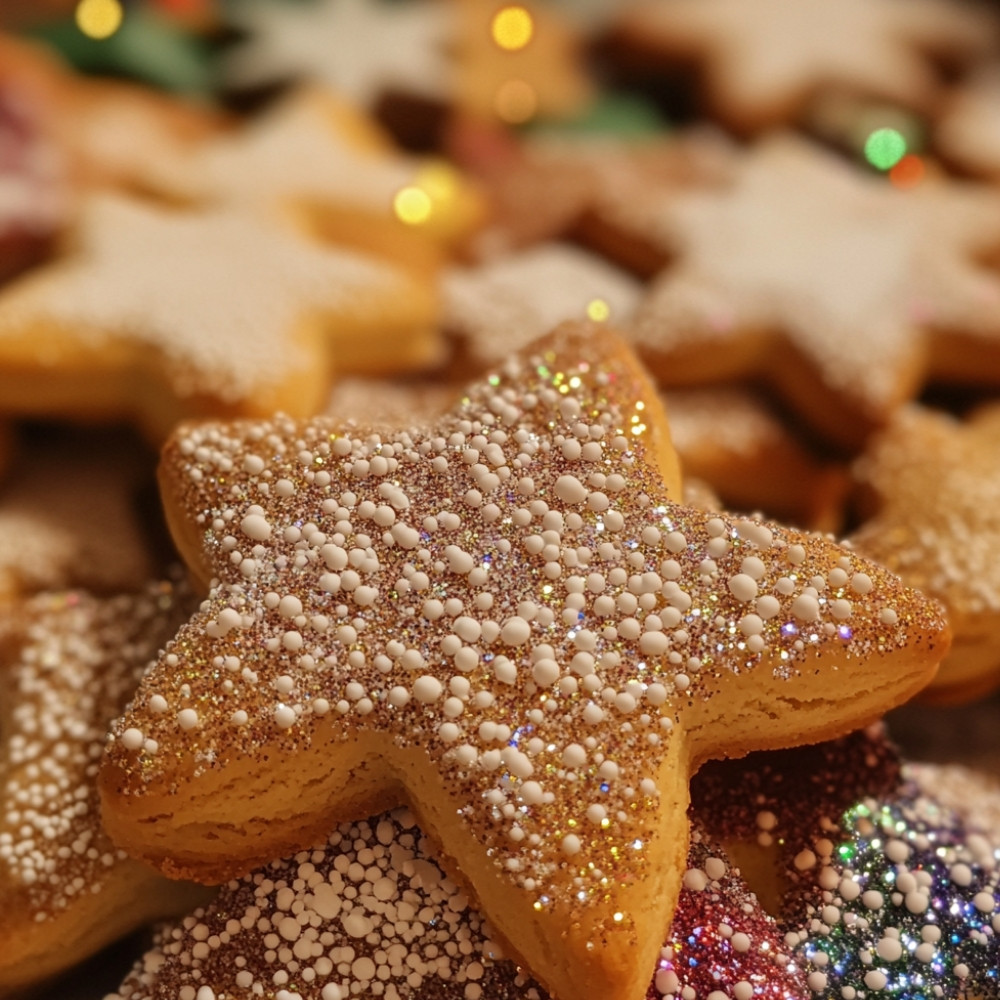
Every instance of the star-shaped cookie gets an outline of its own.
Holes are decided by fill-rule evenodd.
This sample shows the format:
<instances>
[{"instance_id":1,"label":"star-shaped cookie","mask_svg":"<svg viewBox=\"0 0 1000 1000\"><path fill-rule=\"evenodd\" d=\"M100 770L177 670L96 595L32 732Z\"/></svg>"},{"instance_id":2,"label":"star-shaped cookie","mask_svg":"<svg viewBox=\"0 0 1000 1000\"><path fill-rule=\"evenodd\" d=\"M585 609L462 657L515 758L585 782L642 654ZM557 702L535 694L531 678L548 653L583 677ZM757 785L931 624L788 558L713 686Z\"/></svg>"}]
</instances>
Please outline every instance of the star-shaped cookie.
<instances>
[{"instance_id":1,"label":"star-shaped cookie","mask_svg":"<svg viewBox=\"0 0 1000 1000\"><path fill-rule=\"evenodd\" d=\"M401 154L369 118L352 105L326 91L308 88L297 90L242 127L223 132L185 155L159 156L149 164L147 182L169 196L205 205L237 205L254 210L284 205L304 210L314 228L334 241L377 249L382 256L422 259L414 246L416 234L436 244L457 242L473 229L484 211L473 187L444 161ZM429 203L417 222L403 221L393 209L397 196L407 189L422 192Z\"/></svg>"},{"instance_id":2,"label":"star-shaped cookie","mask_svg":"<svg viewBox=\"0 0 1000 1000\"><path fill-rule=\"evenodd\" d=\"M639 0L626 6L617 27L628 44L663 59L679 58L696 61L703 73L710 109L739 130L756 131L795 119L819 92L840 90L883 99L921 110L931 110L944 89L934 65L934 57L965 59L989 52L996 25L983 9L942 0L842 0L834 6L821 0Z\"/></svg>"},{"instance_id":3,"label":"star-shaped cookie","mask_svg":"<svg viewBox=\"0 0 1000 1000\"><path fill-rule=\"evenodd\" d=\"M190 212L174 211L107 194L89 200L75 235L75 244L62 258L4 288L0 296L0 397L8 412L86 416L134 416L158 440L181 416L200 414L261 414L280 409L304 415L321 409L333 369L365 371L388 364L397 369L425 362L437 349L434 293L402 268L354 250L318 244L288 224L227 208Z\"/></svg>"},{"instance_id":4,"label":"star-shaped cookie","mask_svg":"<svg viewBox=\"0 0 1000 1000\"><path fill-rule=\"evenodd\" d=\"M290 79L316 83L362 108L371 108L384 91L394 89L443 100L453 86L455 71L452 51L458 31L455 4L442 0L418 0L398 4L381 0L307 0L296 4L276 3L271 0L247 0L226 12L231 24L249 37L227 53L223 63L223 76L230 85L241 88Z\"/></svg>"},{"instance_id":5,"label":"star-shaped cookie","mask_svg":"<svg viewBox=\"0 0 1000 1000\"><path fill-rule=\"evenodd\" d=\"M4 653L0 661L2 736L0 747L0 899L0 994L24 996L26 989L89 955L117 937L153 919L180 913L206 897L202 887L170 882L115 848L101 827L95 778L108 722L127 702L147 661L177 627L191 605L190 591L165 582L148 585L136 593L99 599L82 591L46 592L7 608L0 622Z\"/></svg>"},{"instance_id":6,"label":"star-shaped cookie","mask_svg":"<svg viewBox=\"0 0 1000 1000\"><path fill-rule=\"evenodd\" d=\"M753 147L730 183L665 199L647 212L647 232L676 257L654 282L634 324L635 343L656 374L667 385L710 381L753 373L771 382L806 421L836 443L854 447L918 391L928 372L983 381L1000 377L1000 279L977 259L1000 241L1000 196L986 187L941 180L903 192L800 139L778 134Z\"/></svg>"},{"instance_id":7,"label":"star-shaped cookie","mask_svg":"<svg viewBox=\"0 0 1000 1000\"><path fill-rule=\"evenodd\" d=\"M664 264L664 251L644 245L644 205L648 205L649 193L707 183L726 168L735 150L715 129L694 129L673 133L623 137L613 134L541 132L520 136L482 122L464 118L451 130L451 155L480 181L493 210L486 226L470 241L473 255L485 259L553 239L575 239L596 249L642 275L652 274ZM621 202L635 209L635 218L620 209Z\"/></svg>"},{"instance_id":8,"label":"star-shaped cookie","mask_svg":"<svg viewBox=\"0 0 1000 1000\"><path fill-rule=\"evenodd\" d=\"M702 759L825 737L871 719L927 682L948 644L948 629L938 609L884 571L819 536L683 508L665 420L653 388L622 340L603 326L562 327L468 388L460 405L429 428L372 433L318 418L187 425L165 446L161 485L174 537L197 578L213 582L201 608L146 676L127 714L114 725L101 777L105 824L119 845L173 873L220 881L316 840L341 819L404 800L412 807L512 952L558 997L589 995L628 1000L642 994L677 897L687 844L687 779Z\"/></svg>"},{"instance_id":9,"label":"star-shaped cookie","mask_svg":"<svg viewBox=\"0 0 1000 1000\"><path fill-rule=\"evenodd\" d=\"M947 414L913 405L903 410L873 441L854 467L864 522L850 537L858 551L892 569L906 582L940 601L946 608L954 635L954 643L927 695L941 701L969 700L1000 685L1000 642L996 636L1000 619L1000 569L995 555L1000 543L1000 405L987 405L963 422Z\"/></svg>"}]
</instances>

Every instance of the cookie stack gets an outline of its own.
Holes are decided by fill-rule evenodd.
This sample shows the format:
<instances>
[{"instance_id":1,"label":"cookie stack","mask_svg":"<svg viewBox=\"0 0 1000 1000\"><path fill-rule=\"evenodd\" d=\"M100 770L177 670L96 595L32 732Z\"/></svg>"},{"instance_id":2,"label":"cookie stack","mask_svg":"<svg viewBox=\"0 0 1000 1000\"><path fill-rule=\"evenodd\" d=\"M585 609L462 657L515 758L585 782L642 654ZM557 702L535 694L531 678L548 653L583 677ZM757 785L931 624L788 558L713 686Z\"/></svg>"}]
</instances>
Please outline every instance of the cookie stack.
<instances>
[{"instance_id":1,"label":"cookie stack","mask_svg":"<svg viewBox=\"0 0 1000 1000\"><path fill-rule=\"evenodd\" d=\"M989 167L959 139L1000 55L1000 23L989 9L948 0L856 0L850 7L758 0L492 4L469 0L252 0L193 13L162 2L127 8L118 35L84 44L50 12L33 28L50 42L0 41L0 179L16 196L0 205L0 392L7 480L0 487L0 768L0 995L119 1000L570 1000L767 1000L1000 997L1000 781L986 770L904 761L884 715L915 698L973 707L903 709L927 728L997 710L993 485L1000 202ZM198 73L134 56L180 40L200 59ZM98 955L109 942L157 922L152 935Z\"/></svg>"}]
</instances>

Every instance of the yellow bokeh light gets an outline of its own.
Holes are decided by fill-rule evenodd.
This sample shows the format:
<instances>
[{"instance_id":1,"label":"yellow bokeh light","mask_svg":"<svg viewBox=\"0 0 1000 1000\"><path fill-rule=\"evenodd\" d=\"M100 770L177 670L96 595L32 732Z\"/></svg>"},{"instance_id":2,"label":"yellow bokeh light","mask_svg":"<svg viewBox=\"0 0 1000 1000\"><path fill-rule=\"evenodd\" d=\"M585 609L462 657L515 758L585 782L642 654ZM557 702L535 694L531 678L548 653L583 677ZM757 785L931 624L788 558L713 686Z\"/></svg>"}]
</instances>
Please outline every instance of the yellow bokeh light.
<instances>
[{"instance_id":1,"label":"yellow bokeh light","mask_svg":"<svg viewBox=\"0 0 1000 1000\"><path fill-rule=\"evenodd\" d=\"M416 226L427 222L430 217L433 207L431 197L421 187L413 186L407 186L398 191L395 196L393 205L395 213L400 220L406 224Z\"/></svg>"},{"instance_id":2,"label":"yellow bokeh light","mask_svg":"<svg viewBox=\"0 0 1000 1000\"><path fill-rule=\"evenodd\" d=\"M433 202L438 203L448 202L456 196L458 184L456 172L450 165L442 161L432 161L421 168L418 173L416 183L419 188L424 191Z\"/></svg>"},{"instance_id":3,"label":"yellow bokeh light","mask_svg":"<svg viewBox=\"0 0 1000 1000\"><path fill-rule=\"evenodd\" d=\"M492 36L496 44L501 48L508 51L516 51L524 48L531 40L534 30L534 23L530 12L522 6L514 5L501 8L495 15L492 22Z\"/></svg>"},{"instance_id":4,"label":"yellow bokeh light","mask_svg":"<svg viewBox=\"0 0 1000 1000\"><path fill-rule=\"evenodd\" d=\"M607 302L601 299L594 299L587 305L587 315L589 319L595 322L604 322L610 317L610 308Z\"/></svg>"},{"instance_id":5,"label":"yellow bokeh light","mask_svg":"<svg viewBox=\"0 0 1000 1000\"><path fill-rule=\"evenodd\" d=\"M500 86L496 94L494 105L496 112L500 119L509 124L521 124L530 120L536 114L538 106L538 99L534 89L525 81L518 79L510 79Z\"/></svg>"},{"instance_id":6,"label":"yellow bokeh light","mask_svg":"<svg viewBox=\"0 0 1000 1000\"><path fill-rule=\"evenodd\" d=\"M123 21L123 10L119 0L80 0L75 11L75 21L81 32L91 38L98 39L104 39L109 37L117 31Z\"/></svg>"}]
</instances>

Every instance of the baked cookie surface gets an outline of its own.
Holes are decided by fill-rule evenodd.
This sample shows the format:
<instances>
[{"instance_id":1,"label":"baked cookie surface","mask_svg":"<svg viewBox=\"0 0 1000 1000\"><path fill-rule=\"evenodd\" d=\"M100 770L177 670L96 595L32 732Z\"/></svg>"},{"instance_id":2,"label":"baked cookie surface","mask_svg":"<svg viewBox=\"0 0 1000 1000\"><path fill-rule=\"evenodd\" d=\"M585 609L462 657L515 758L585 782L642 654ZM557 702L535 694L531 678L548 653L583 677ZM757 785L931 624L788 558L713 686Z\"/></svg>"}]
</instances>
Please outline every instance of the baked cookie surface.
<instances>
[{"instance_id":1,"label":"baked cookie surface","mask_svg":"<svg viewBox=\"0 0 1000 1000\"><path fill-rule=\"evenodd\" d=\"M176 539L197 577L216 580L207 600L145 679L128 714L115 725L101 777L105 822L118 843L167 870L218 881L321 837L339 815L370 815L374 804L406 800L472 887L504 942L559 996L599 983L602 996L629 998L642 989L676 898L686 842L687 777L704 758L833 734L864 722L926 683L947 645L947 628L937 609L879 569L821 538L750 520L725 519L678 505L673 456L655 394L632 356L610 330L562 328L468 389L460 405L430 428L371 434L326 420L194 425L179 433L163 454L163 490ZM125 731L156 741L156 752L128 747ZM264 758L289 763L277 773L256 764Z\"/></svg>"},{"instance_id":2,"label":"baked cookie surface","mask_svg":"<svg viewBox=\"0 0 1000 1000\"><path fill-rule=\"evenodd\" d=\"M90 200L67 254L43 269L38 269L0 291L0 401L7 412L84 417L133 416L158 441L182 414L268 412L280 407L305 414L320 409L334 367L359 370L424 362L436 349L434 294L403 268L352 249L326 247L288 224L222 207L197 213L164 209L137 200L102 194Z\"/></svg>"},{"instance_id":3,"label":"baked cookie surface","mask_svg":"<svg viewBox=\"0 0 1000 1000\"><path fill-rule=\"evenodd\" d=\"M993 376L998 332L994 319L1000 298L1000 280L979 261L995 243L1000 200L990 188L941 181L903 192L791 134L770 136L748 152L730 184L665 200L662 213L650 210L646 230L676 257L653 283L633 323L634 343L665 385L712 381L755 373L768 381L814 428L842 446L854 447L918 391L929 374L983 381Z\"/></svg>"}]
</instances>

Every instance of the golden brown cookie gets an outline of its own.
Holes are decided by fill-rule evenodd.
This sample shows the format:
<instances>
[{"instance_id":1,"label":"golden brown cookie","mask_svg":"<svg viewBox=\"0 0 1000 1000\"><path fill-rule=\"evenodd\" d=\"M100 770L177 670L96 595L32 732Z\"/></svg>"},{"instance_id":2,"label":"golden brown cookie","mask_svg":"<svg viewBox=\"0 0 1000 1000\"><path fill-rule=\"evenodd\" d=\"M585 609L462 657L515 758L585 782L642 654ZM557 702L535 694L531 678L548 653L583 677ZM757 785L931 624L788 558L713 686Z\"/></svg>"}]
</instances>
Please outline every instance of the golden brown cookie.
<instances>
[{"instance_id":1,"label":"golden brown cookie","mask_svg":"<svg viewBox=\"0 0 1000 1000\"><path fill-rule=\"evenodd\" d=\"M167 880L115 848L102 829L94 779L109 719L122 710L147 662L177 626L192 601L170 583L156 583L135 594L99 599L81 591L50 592L30 598L5 611L2 622L0 779L3 807L0 811L0 994L15 996L100 949L105 944L153 919L183 912L207 895L201 887Z\"/></svg>"},{"instance_id":2,"label":"golden brown cookie","mask_svg":"<svg viewBox=\"0 0 1000 1000\"><path fill-rule=\"evenodd\" d=\"M948 645L947 627L937 608L882 570L818 536L681 507L665 419L652 386L623 342L603 327L569 326L517 354L468 390L459 405L430 428L370 433L325 419L186 425L165 448L161 484L175 538L197 578L215 581L199 611L147 675L128 713L114 725L101 777L105 824L119 845L169 871L218 881L315 842L341 818L405 800L444 851L451 875L470 885L500 937L557 996L593 995L631 1000L644 988L679 892L687 841L687 779L703 759L832 735L871 719L927 682ZM133 729L157 744L133 749L124 738Z\"/></svg>"},{"instance_id":3,"label":"golden brown cookie","mask_svg":"<svg viewBox=\"0 0 1000 1000\"><path fill-rule=\"evenodd\" d=\"M728 510L757 511L781 521L823 531L837 531L841 526L848 481L846 470L813 454L810 448L788 427L764 395L742 385L670 390L663 395L670 424L672 442L677 450L685 476L704 480L715 490Z\"/></svg>"},{"instance_id":4,"label":"golden brown cookie","mask_svg":"<svg viewBox=\"0 0 1000 1000\"><path fill-rule=\"evenodd\" d=\"M91 418L132 417L157 441L183 415L221 413L268 414L278 409L303 415L321 410L333 371L375 372L400 370L426 363L438 350L435 293L422 281L393 264L349 248L321 245L284 220L222 208L198 212L172 210L105 194L90 200L64 256L0 290L0 400L6 412Z\"/></svg>"},{"instance_id":5,"label":"golden brown cookie","mask_svg":"<svg viewBox=\"0 0 1000 1000\"><path fill-rule=\"evenodd\" d=\"M557 8L543 4L498 4L490 0L456 0L458 34L453 104L459 113L490 121L519 126L536 118L570 118L581 113L592 96L593 86L585 71L579 33Z\"/></svg>"},{"instance_id":6,"label":"golden brown cookie","mask_svg":"<svg viewBox=\"0 0 1000 1000\"><path fill-rule=\"evenodd\" d=\"M980 260L999 241L1000 195L985 186L931 180L905 193L797 137L774 134L750 149L731 182L649 205L646 231L676 257L654 282L631 328L637 348L665 386L704 383L754 374L766 379L811 426L842 447L856 447L918 391L928 374L996 384L1000 377L1000 280Z\"/></svg>"},{"instance_id":7,"label":"golden brown cookie","mask_svg":"<svg viewBox=\"0 0 1000 1000\"><path fill-rule=\"evenodd\" d=\"M944 92L935 59L965 60L995 51L996 22L985 8L942 0L916 0L902 4L894 0L844 0L833 6L821 0L634 0L626 5L617 24L618 34L636 56L663 63L691 62L702 72L706 102L712 113L740 131L755 132L796 120L818 94L831 91L863 94L926 112L934 109Z\"/></svg>"},{"instance_id":8,"label":"golden brown cookie","mask_svg":"<svg viewBox=\"0 0 1000 1000\"><path fill-rule=\"evenodd\" d=\"M206 142L187 154L154 157L149 165L150 184L170 197L201 205L236 205L253 211L284 206L300 210L313 230L335 243L355 245L390 258L421 265L435 262L442 249L464 240L479 223L484 210L476 190L443 160L401 154L373 121L349 103L325 91L310 88L293 91L257 117Z\"/></svg>"},{"instance_id":9,"label":"golden brown cookie","mask_svg":"<svg viewBox=\"0 0 1000 1000\"><path fill-rule=\"evenodd\" d=\"M851 536L852 544L863 554L889 567L910 585L939 600L947 610L954 637L952 648L926 695L940 701L970 700L1000 685L1000 569L994 555L1000 540L1000 511L996 502L1000 489L1000 406L993 404L978 410L965 422L943 413L914 406L902 410L887 428L875 438L853 469L860 490L862 525Z\"/></svg>"}]
</instances>

